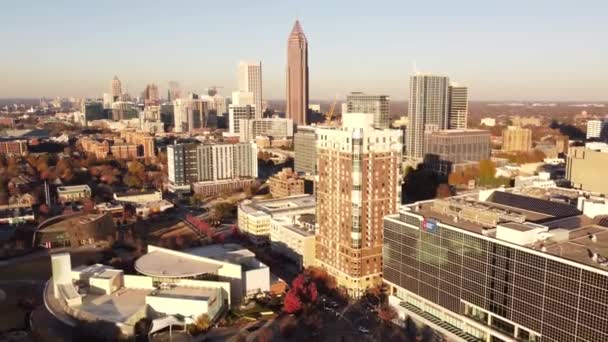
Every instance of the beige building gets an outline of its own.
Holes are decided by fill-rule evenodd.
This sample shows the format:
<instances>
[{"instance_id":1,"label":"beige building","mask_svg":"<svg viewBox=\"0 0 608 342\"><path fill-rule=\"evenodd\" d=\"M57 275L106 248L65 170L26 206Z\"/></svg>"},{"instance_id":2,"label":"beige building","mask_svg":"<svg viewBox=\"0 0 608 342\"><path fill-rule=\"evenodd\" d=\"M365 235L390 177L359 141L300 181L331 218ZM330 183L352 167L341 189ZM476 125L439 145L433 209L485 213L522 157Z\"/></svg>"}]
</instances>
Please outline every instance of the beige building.
<instances>
[{"instance_id":1,"label":"beige building","mask_svg":"<svg viewBox=\"0 0 608 342\"><path fill-rule=\"evenodd\" d=\"M373 129L373 114L349 113L343 115L343 126L339 128L318 128L317 136L318 179L316 183L317 209L316 264L335 277L339 286L344 286L352 296L361 296L365 290L381 282L382 276L382 220L385 215L395 213L400 202L401 184L402 134L401 130L381 129Z\"/></svg>"},{"instance_id":2,"label":"beige building","mask_svg":"<svg viewBox=\"0 0 608 342\"><path fill-rule=\"evenodd\" d=\"M271 218L276 217L292 217L303 214L314 212L315 206L315 200L313 196L309 195L298 195L278 199L262 200L249 200L243 201L239 204L237 213L238 217L238 227L241 231L249 236L255 243L262 244L268 242L270 237L271 223Z\"/></svg>"},{"instance_id":3,"label":"beige building","mask_svg":"<svg viewBox=\"0 0 608 342\"><path fill-rule=\"evenodd\" d=\"M58 200L61 204L72 202L79 202L91 198L91 190L89 186L85 184L83 185L61 186L57 188L57 194Z\"/></svg>"},{"instance_id":4,"label":"beige building","mask_svg":"<svg viewBox=\"0 0 608 342\"><path fill-rule=\"evenodd\" d=\"M568 155L566 169L566 177L574 188L580 189L593 192L608 194L608 182L606 179L605 171L608 167L608 145L599 143L601 144L589 144L585 147L570 147Z\"/></svg>"},{"instance_id":5,"label":"beige building","mask_svg":"<svg viewBox=\"0 0 608 342\"><path fill-rule=\"evenodd\" d=\"M513 126L508 126L503 132L503 142L502 151L528 151L532 149L532 133L530 129Z\"/></svg>"},{"instance_id":6,"label":"beige building","mask_svg":"<svg viewBox=\"0 0 608 342\"><path fill-rule=\"evenodd\" d=\"M298 177L298 175L290 168L286 168L269 178L268 182L270 190L271 195L275 198L279 198L284 197L295 195L304 194L304 179Z\"/></svg>"},{"instance_id":7,"label":"beige building","mask_svg":"<svg viewBox=\"0 0 608 342\"><path fill-rule=\"evenodd\" d=\"M316 222L314 213L309 213L291 217L283 216L271 218L270 244L272 250L287 257L295 262L299 269L303 269L315 265L315 224Z\"/></svg>"}]
</instances>

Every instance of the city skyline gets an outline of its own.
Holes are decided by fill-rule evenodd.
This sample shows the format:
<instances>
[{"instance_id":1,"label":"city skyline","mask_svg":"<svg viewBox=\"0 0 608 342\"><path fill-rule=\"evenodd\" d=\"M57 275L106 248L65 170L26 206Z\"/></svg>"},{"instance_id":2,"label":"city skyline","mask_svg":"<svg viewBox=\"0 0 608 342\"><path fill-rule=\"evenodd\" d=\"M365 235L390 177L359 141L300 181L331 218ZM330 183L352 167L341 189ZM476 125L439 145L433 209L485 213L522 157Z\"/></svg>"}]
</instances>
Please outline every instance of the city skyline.
<instances>
[{"instance_id":1,"label":"city skyline","mask_svg":"<svg viewBox=\"0 0 608 342\"><path fill-rule=\"evenodd\" d=\"M163 8L127 3L117 13L111 2L84 7L76 3L71 6L54 6L44 3L7 9L0 16L5 28L0 31L0 39L15 52L4 56L0 71L5 76L0 88L0 98L54 96L99 97L106 91L108 80L117 75L131 94L139 94L149 82L159 85L161 95L165 94L169 80L179 80L184 90L199 92L212 85L224 86L226 94L238 87L233 69L239 60L259 60L265 65L264 78L265 99L282 101L285 96L285 39L294 20L300 19L309 39L310 99L328 99L354 91L388 94L395 101L406 100L409 92L408 78L413 72L413 65L426 72L450 75L471 89L470 100L532 100L605 101L608 87L602 80L608 76L601 60L607 49L597 44L606 25L601 19L603 4L597 1L597 10L590 3L584 8L552 3L552 7L515 5L508 8L487 8L475 3L439 6L436 10L418 4L408 7L396 2L387 2L382 6L349 6L343 2L334 2L321 12L291 3L253 5L245 2L234 5L215 4L211 7L192 3L187 13L178 8ZM226 20L236 7L242 8L252 20ZM193 19L204 10L206 14L205 25ZM183 18L168 25L162 18L178 16ZM119 35L119 30L129 30L129 36ZM108 53L115 48L122 53ZM239 39L249 34L251 39ZM198 39L201 44L190 44ZM138 16L131 15L136 8Z\"/></svg>"}]
</instances>

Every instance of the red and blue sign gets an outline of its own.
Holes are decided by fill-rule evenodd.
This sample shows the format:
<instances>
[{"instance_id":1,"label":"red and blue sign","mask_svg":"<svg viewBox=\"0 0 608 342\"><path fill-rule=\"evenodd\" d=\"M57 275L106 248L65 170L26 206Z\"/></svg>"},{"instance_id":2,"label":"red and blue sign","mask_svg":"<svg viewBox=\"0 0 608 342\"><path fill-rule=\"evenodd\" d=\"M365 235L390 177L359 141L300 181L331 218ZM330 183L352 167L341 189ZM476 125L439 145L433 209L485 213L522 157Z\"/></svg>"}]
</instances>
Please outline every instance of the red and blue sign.
<instances>
[{"instance_id":1,"label":"red and blue sign","mask_svg":"<svg viewBox=\"0 0 608 342\"><path fill-rule=\"evenodd\" d=\"M436 233L437 231L438 226L436 221L432 219L424 219L423 222L422 226L422 230L431 233Z\"/></svg>"}]
</instances>

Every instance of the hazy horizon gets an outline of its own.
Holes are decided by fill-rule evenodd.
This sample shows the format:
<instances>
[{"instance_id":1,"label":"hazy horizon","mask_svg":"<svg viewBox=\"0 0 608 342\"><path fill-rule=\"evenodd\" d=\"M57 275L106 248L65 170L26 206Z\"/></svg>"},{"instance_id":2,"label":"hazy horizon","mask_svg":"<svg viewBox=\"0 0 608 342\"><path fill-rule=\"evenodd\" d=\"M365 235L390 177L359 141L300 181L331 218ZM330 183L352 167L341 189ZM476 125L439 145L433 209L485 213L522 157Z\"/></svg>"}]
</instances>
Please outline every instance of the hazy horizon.
<instances>
[{"instance_id":1,"label":"hazy horizon","mask_svg":"<svg viewBox=\"0 0 608 342\"><path fill-rule=\"evenodd\" d=\"M236 89L238 60L261 60L263 69L264 100L284 101L286 40L296 17L300 20L309 43L310 89L311 101L329 101L337 94L341 97L351 91L389 94L394 101L406 101L409 93L409 79L415 63L419 71L450 75L450 79L469 86L471 101L606 102L608 71L602 58L608 54L603 35L608 29L606 4L592 0L583 6L565 1L555 1L538 4L520 1L510 2L508 6L477 1L428 5L398 1L358 4L351 1L318 2L270 1L262 3L242 1L207 3L185 1L176 6L139 1L90 3L71 1L56 2L35 1L28 3L14 3L0 13L0 39L5 47L0 66L0 98L79 97L99 97L109 90L109 80L116 74L131 95L138 96L147 83L156 83L165 96L169 80L179 81L185 91L201 92L211 85L223 86L222 93L228 95Z\"/></svg>"}]
</instances>

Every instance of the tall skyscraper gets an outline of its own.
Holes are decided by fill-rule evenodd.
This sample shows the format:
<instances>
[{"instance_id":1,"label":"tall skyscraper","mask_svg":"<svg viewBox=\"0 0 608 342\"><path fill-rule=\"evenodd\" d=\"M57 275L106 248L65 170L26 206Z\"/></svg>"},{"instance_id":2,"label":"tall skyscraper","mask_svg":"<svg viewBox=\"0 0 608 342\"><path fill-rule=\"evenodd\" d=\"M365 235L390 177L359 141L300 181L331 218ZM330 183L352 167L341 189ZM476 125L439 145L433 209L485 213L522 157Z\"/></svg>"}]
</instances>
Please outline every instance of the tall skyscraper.
<instances>
[{"instance_id":1,"label":"tall skyscraper","mask_svg":"<svg viewBox=\"0 0 608 342\"><path fill-rule=\"evenodd\" d=\"M417 73L416 75L410 77L409 121L407 132L407 157L414 159L420 159L424 157L424 135L425 131L443 130L448 128L448 113L449 101L448 96L449 78L446 76L440 76Z\"/></svg>"},{"instance_id":2,"label":"tall skyscraper","mask_svg":"<svg viewBox=\"0 0 608 342\"><path fill-rule=\"evenodd\" d=\"M297 131L294 135L294 170L297 172L301 172L313 175L316 174L316 126L298 126Z\"/></svg>"},{"instance_id":3,"label":"tall skyscraper","mask_svg":"<svg viewBox=\"0 0 608 342\"><path fill-rule=\"evenodd\" d=\"M292 119L296 125L305 125L309 98L308 80L309 76L308 67L308 46L306 37L300 25L299 21L296 20L288 40L287 54L286 87L286 117Z\"/></svg>"},{"instance_id":4,"label":"tall skyscraper","mask_svg":"<svg viewBox=\"0 0 608 342\"><path fill-rule=\"evenodd\" d=\"M587 120L586 137L588 139L596 139L607 140L608 132L608 121L602 120Z\"/></svg>"},{"instance_id":5,"label":"tall skyscraper","mask_svg":"<svg viewBox=\"0 0 608 342\"><path fill-rule=\"evenodd\" d=\"M262 69L261 62L247 62L241 61L239 64L239 78L238 80L240 92L251 92L253 95L253 100L255 107L255 118L258 119L262 118L263 114L262 99Z\"/></svg>"},{"instance_id":6,"label":"tall skyscraper","mask_svg":"<svg viewBox=\"0 0 608 342\"><path fill-rule=\"evenodd\" d=\"M175 81L169 81L168 97L168 101L173 101L177 99L181 98L182 94L181 87L179 83Z\"/></svg>"},{"instance_id":7,"label":"tall skyscraper","mask_svg":"<svg viewBox=\"0 0 608 342\"><path fill-rule=\"evenodd\" d=\"M317 198L316 218L318 225L318 232L316 236L316 263L336 279L338 285L345 287L352 296L361 296L367 288L372 287L380 282L382 277L382 220L384 216L396 212L400 202L402 145L401 130L373 129L373 115L361 113L348 113L343 116L343 124L341 128L317 128L317 146L318 178L315 191Z\"/></svg>"},{"instance_id":8,"label":"tall skyscraper","mask_svg":"<svg viewBox=\"0 0 608 342\"><path fill-rule=\"evenodd\" d=\"M159 92L157 85L152 83L147 85L144 91L144 101L145 105L158 105L160 101Z\"/></svg>"},{"instance_id":9,"label":"tall skyscraper","mask_svg":"<svg viewBox=\"0 0 608 342\"><path fill-rule=\"evenodd\" d=\"M248 105L240 105L231 104L229 107L229 115L228 119L229 131L232 134L241 134L241 129L240 125L242 120L249 120L254 119L255 115L255 110L254 106Z\"/></svg>"},{"instance_id":10,"label":"tall skyscraper","mask_svg":"<svg viewBox=\"0 0 608 342\"><path fill-rule=\"evenodd\" d=\"M449 85L449 129L467 129L468 111L468 88L464 86L460 86L456 84Z\"/></svg>"},{"instance_id":11,"label":"tall skyscraper","mask_svg":"<svg viewBox=\"0 0 608 342\"><path fill-rule=\"evenodd\" d=\"M197 129L205 126L207 116L210 108L209 103L199 98L197 94L191 93L185 98L179 98L173 101L174 109L174 132L180 133L183 132L188 132L194 129Z\"/></svg>"},{"instance_id":12,"label":"tall skyscraper","mask_svg":"<svg viewBox=\"0 0 608 342\"><path fill-rule=\"evenodd\" d=\"M375 128L390 128L390 107L389 96L385 95L370 95L360 92L353 92L347 95L347 112L354 113L369 113L374 115L373 124Z\"/></svg>"},{"instance_id":13,"label":"tall skyscraper","mask_svg":"<svg viewBox=\"0 0 608 342\"><path fill-rule=\"evenodd\" d=\"M116 75L115 77L111 80L110 87L111 93L113 101L119 101L121 97L122 91L121 82Z\"/></svg>"}]
</instances>

